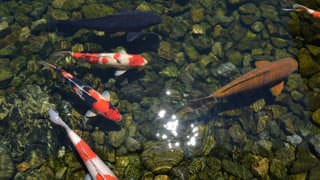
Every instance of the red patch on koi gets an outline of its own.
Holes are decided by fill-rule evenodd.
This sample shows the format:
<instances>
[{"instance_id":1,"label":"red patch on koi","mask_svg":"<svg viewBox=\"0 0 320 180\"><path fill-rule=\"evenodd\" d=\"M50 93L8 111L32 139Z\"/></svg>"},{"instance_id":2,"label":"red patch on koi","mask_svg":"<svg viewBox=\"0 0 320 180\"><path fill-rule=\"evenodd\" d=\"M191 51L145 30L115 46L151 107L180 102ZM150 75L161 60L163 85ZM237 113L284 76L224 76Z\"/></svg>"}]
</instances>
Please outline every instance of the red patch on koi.
<instances>
[{"instance_id":1,"label":"red patch on koi","mask_svg":"<svg viewBox=\"0 0 320 180\"><path fill-rule=\"evenodd\" d=\"M132 66L139 66L143 65L145 61L143 57L139 55L132 55L129 59L129 65Z\"/></svg>"},{"instance_id":2,"label":"red patch on koi","mask_svg":"<svg viewBox=\"0 0 320 180\"><path fill-rule=\"evenodd\" d=\"M99 61L100 54L96 53L83 53L73 52L72 54L72 58L73 57L76 59L81 59L88 62L89 63L93 64L97 64Z\"/></svg>"},{"instance_id":3,"label":"red patch on koi","mask_svg":"<svg viewBox=\"0 0 320 180\"><path fill-rule=\"evenodd\" d=\"M96 157L96 155L88 145L83 140L79 140L81 141L75 145L75 147L79 154L85 163L88 160L92 159Z\"/></svg>"},{"instance_id":4,"label":"red patch on koi","mask_svg":"<svg viewBox=\"0 0 320 180\"><path fill-rule=\"evenodd\" d=\"M108 62L108 61L107 57L102 57L101 60L102 65L103 64L107 64Z\"/></svg>"},{"instance_id":5,"label":"red patch on koi","mask_svg":"<svg viewBox=\"0 0 320 180\"><path fill-rule=\"evenodd\" d=\"M121 55L119 53L115 53L113 57L115 59L119 59Z\"/></svg>"},{"instance_id":6,"label":"red patch on koi","mask_svg":"<svg viewBox=\"0 0 320 180\"><path fill-rule=\"evenodd\" d=\"M109 119L117 122L121 120L123 118L118 110L118 109L112 107L112 106L109 101L106 100L99 95L99 93L92 89L88 91L88 92L90 96L97 100L96 102L92 104L92 109L96 111L99 114Z\"/></svg>"},{"instance_id":7,"label":"red patch on koi","mask_svg":"<svg viewBox=\"0 0 320 180\"><path fill-rule=\"evenodd\" d=\"M73 77L72 75L65 71L62 71L61 73L63 77L70 79L74 78Z\"/></svg>"},{"instance_id":8,"label":"red patch on koi","mask_svg":"<svg viewBox=\"0 0 320 180\"><path fill-rule=\"evenodd\" d=\"M96 179L99 180L105 180L103 179L112 180L119 180L115 177L107 174L103 175L103 176L98 173L96 175Z\"/></svg>"}]
</instances>

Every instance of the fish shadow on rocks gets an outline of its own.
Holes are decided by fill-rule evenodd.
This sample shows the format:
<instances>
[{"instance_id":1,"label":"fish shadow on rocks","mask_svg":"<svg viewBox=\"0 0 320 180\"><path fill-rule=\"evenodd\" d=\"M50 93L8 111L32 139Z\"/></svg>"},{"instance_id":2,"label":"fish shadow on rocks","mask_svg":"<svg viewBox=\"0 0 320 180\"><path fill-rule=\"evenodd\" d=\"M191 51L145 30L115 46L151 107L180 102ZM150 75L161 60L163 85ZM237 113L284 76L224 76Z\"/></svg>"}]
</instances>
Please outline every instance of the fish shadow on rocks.
<instances>
[{"instance_id":1,"label":"fish shadow on rocks","mask_svg":"<svg viewBox=\"0 0 320 180\"><path fill-rule=\"evenodd\" d=\"M87 123L95 127L99 127L99 129L105 132L113 131L117 131L121 130L121 126L118 124L110 120L104 118L98 115L95 117L91 117L88 121Z\"/></svg>"},{"instance_id":2,"label":"fish shadow on rocks","mask_svg":"<svg viewBox=\"0 0 320 180\"><path fill-rule=\"evenodd\" d=\"M229 96L230 97L226 97L226 101L228 102L223 103L219 103L220 99L219 101L218 99L214 107L212 108L211 113L216 114L218 114L222 112L230 110L237 109L250 106L252 104L259 99L263 98L266 102L266 104L271 104L274 102L275 98L272 94L269 89L264 88L260 88L255 90L254 91L241 93Z\"/></svg>"}]
</instances>

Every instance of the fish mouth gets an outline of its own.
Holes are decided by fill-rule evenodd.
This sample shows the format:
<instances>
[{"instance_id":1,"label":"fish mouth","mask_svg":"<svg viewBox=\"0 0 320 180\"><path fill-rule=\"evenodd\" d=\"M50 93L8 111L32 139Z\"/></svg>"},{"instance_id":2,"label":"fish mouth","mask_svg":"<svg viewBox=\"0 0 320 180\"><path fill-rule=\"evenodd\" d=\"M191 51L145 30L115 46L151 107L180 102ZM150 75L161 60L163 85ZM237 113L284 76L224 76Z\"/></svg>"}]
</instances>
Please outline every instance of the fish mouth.
<instances>
[{"instance_id":1,"label":"fish mouth","mask_svg":"<svg viewBox=\"0 0 320 180\"><path fill-rule=\"evenodd\" d=\"M143 65L147 65L148 63L148 61L144 59L144 61Z\"/></svg>"}]
</instances>

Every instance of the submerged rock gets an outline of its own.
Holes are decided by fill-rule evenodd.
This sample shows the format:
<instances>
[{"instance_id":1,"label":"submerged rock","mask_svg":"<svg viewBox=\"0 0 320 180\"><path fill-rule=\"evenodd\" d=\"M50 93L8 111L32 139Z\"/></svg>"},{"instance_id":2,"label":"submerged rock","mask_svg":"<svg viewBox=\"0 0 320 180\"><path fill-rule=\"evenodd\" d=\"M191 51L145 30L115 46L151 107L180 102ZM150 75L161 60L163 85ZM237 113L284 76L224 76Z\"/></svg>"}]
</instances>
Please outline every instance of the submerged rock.
<instances>
[{"instance_id":1,"label":"submerged rock","mask_svg":"<svg viewBox=\"0 0 320 180\"><path fill-rule=\"evenodd\" d=\"M82 6L81 12L83 13L85 18L95 18L104 16L114 14L116 12L115 9L107 5L103 4L94 3L90 3L90 4Z\"/></svg>"},{"instance_id":2,"label":"submerged rock","mask_svg":"<svg viewBox=\"0 0 320 180\"><path fill-rule=\"evenodd\" d=\"M287 135L286 140L291 143L291 144L296 146L297 145L301 143L302 142L302 138L298 135L296 134L292 134L294 135L288 136Z\"/></svg>"},{"instance_id":3,"label":"submerged rock","mask_svg":"<svg viewBox=\"0 0 320 180\"><path fill-rule=\"evenodd\" d=\"M10 111L6 119L9 125L5 138L7 142L9 142L14 150L11 153L16 160L21 162L25 159L32 158L32 154L30 152L31 150L41 152L40 156L47 153L52 150L55 145L52 141L52 137L50 131L47 131L50 125L49 120L44 120L43 118L47 113L49 108L55 108L54 104L50 103L49 97L47 92L36 85L27 85L16 94L13 94L7 97L7 103L9 106Z\"/></svg>"},{"instance_id":4,"label":"submerged rock","mask_svg":"<svg viewBox=\"0 0 320 180\"><path fill-rule=\"evenodd\" d=\"M297 56L298 56L299 64L299 72L300 72L302 77L308 77L320 71L320 67L312 58L308 50L304 48L299 50Z\"/></svg>"},{"instance_id":5,"label":"submerged rock","mask_svg":"<svg viewBox=\"0 0 320 180\"><path fill-rule=\"evenodd\" d=\"M280 179L286 179L287 175L287 168L285 166L284 162L283 162L280 160L276 159L272 159L270 163L270 176L271 178Z\"/></svg>"},{"instance_id":6,"label":"submerged rock","mask_svg":"<svg viewBox=\"0 0 320 180\"><path fill-rule=\"evenodd\" d=\"M320 126L320 108L318 109L312 113L312 120L314 124L315 122L315 124Z\"/></svg>"},{"instance_id":7,"label":"submerged rock","mask_svg":"<svg viewBox=\"0 0 320 180\"><path fill-rule=\"evenodd\" d=\"M236 66L232 63L231 62L227 62L227 63L222 64L218 67L217 68L216 70L218 75L220 75L224 77L229 77L234 74L237 70Z\"/></svg>"},{"instance_id":8,"label":"submerged rock","mask_svg":"<svg viewBox=\"0 0 320 180\"><path fill-rule=\"evenodd\" d=\"M2 146L0 148L0 179L11 179L15 171L15 169L13 165L13 161L11 157L10 156L10 152L6 147Z\"/></svg>"},{"instance_id":9,"label":"submerged rock","mask_svg":"<svg viewBox=\"0 0 320 180\"><path fill-rule=\"evenodd\" d=\"M13 76L13 72L10 69L6 68L7 69L1 68L0 71L0 88L6 88L9 84Z\"/></svg>"},{"instance_id":10,"label":"submerged rock","mask_svg":"<svg viewBox=\"0 0 320 180\"><path fill-rule=\"evenodd\" d=\"M108 137L108 141L111 145L115 147L120 147L125 141L126 131L127 130L123 128L122 127L120 131L113 131L109 133Z\"/></svg>"},{"instance_id":11,"label":"submerged rock","mask_svg":"<svg viewBox=\"0 0 320 180\"><path fill-rule=\"evenodd\" d=\"M253 156L254 160L254 161L251 166L252 171L254 174L255 175L261 177L266 177L268 173L269 169L269 159L265 158L266 157L257 156Z\"/></svg>"},{"instance_id":12,"label":"submerged rock","mask_svg":"<svg viewBox=\"0 0 320 180\"><path fill-rule=\"evenodd\" d=\"M232 126L228 129L228 131L232 138L234 142L240 143L244 143L247 139L247 137L246 133L241 127L239 124L236 124Z\"/></svg>"},{"instance_id":13,"label":"submerged rock","mask_svg":"<svg viewBox=\"0 0 320 180\"><path fill-rule=\"evenodd\" d=\"M313 138L312 136L309 142L311 145L314 151L320 156L320 134L316 134L318 135L314 135Z\"/></svg>"},{"instance_id":14,"label":"submerged rock","mask_svg":"<svg viewBox=\"0 0 320 180\"><path fill-rule=\"evenodd\" d=\"M233 162L229 160L223 160L222 162L222 166L225 171L239 178L244 179L251 179L253 176L251 172L244 166L235 162Z\"/></svg>"},{"instance_id":15,"label":"submerged rock","mask_svg":"<svg viewBox=\"0 0 320 180\"><path fill-rule=\"evenodd\" d=\"M159 142L149 141L144 144L144 149L141 155L142 160L145 164L148 169L155 173L165 173L171 170L173 166L177 165L183 158L183 152L181 148L177 147L169 148L167 142Z\"/></svg>"},{"instance_id":16,"label":"submerged rock","mask_svg":"<svg viewBox=\"0 0 320 180\"><path fill-rule=\"evenodd\" d=\"M318 165L318 161L317 157L313 154L307 149L303 147L299 147L296 154L296 159L293 163L291 169L290 167L290 172L294 174L306 172L315 167Z\"/></svg>"}]
</instances>

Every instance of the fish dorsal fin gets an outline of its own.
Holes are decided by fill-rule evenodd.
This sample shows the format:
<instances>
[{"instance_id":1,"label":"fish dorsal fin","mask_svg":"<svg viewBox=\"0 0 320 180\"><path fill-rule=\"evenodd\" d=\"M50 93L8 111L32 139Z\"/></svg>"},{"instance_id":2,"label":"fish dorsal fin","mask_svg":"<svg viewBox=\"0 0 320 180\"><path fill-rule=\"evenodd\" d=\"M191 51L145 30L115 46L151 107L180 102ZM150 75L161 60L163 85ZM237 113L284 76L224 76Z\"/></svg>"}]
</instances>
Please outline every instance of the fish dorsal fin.
<instances>
[{"instance_id":1,"label":"fish dorsal fin","mask_svg":"<svg viewBox=\"0 0 320 180\"><path fill-rule=\"evenodd\" d=\"M256 61L255 64L256 67L260 67L270 63L270 61L264 60L260 61Z\"/></svg>"},{"instance_id":2,"label":"fish dorsal fin","mask_svg":"<svg viewBox=\"0 0 320 180\"><path fill-rule=\"evenodd\" d=\"M127 41L131 42L138 38L140 36L140 32L128 32L126 36Z\"/></svg>"},{"instance_id":3,"label":"fish dorsal fin","mask_svg":"<svg viewBox=\"0 0 320 180\"><path fill-rule=\"evenodd\" d=\"M101 94L106 100L110 101L110 93L106 90Z\"/></svg>"},{"instance_id":4,"label":"fish dorsal fin","mask_svg":"<svg viewBox=\"0 0 320 180\"><path fill-rule=\"evenodd\" d=\"M125 70L118 70L115 72L115 76L119 76L125 73L127 71Z\"/></svg>"},{"instance_id":5,"label":"fish dorsal fin","mask_svg":"<svg viewBox=\"0 0 320 180\"><path fill-rule=\"evenodd\" d=\"M125 49L122 49L120 50L119 51L120 54L125 54L126 56L127 53Z\"/></svg>"},{"instance_id":6,"label":"fish dorsal fin","mask_svg":"<svg viewBox=\"0 0 320 180\"><path fill-rule=\"evenodd\" d=\"M281 81L281 82L275 85L271 88L271 93L275 96L279 96L277 95L281 94L282 91L284 86L284 81Z\"/></svg>"},{"instance_id":7,"label":"fish dorsal fin","mask_svg":"<svg viewBox=\"0 0 320 180\"><path fill-rule=\"evenodd\" d=\"M86 117L95 117L97 114L90 110L88 110L85 114Z\"/></svg>"}]
</instances>

